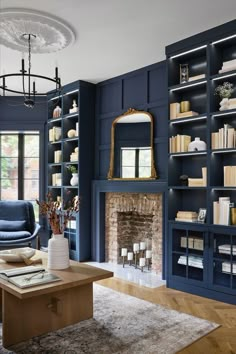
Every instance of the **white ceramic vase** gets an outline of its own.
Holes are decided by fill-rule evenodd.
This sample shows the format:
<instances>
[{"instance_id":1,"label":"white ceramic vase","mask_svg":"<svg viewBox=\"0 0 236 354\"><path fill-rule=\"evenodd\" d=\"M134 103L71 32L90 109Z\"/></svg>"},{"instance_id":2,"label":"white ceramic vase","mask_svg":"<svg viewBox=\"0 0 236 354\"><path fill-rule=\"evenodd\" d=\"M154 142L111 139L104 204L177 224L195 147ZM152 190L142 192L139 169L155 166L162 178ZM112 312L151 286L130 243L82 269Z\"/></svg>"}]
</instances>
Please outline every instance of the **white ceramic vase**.
<instances>
[{"instance_id":1,"label":"white ceramic vase","mask_svg":"<svg viewBox=\"0 0 236 354\"><path fill-rule=\"evenodd\" d=\"M69 250L68 239L64 238L64 234L58 234L54 235L53 233L52 238L49 239L48 244L48 269L56 269L60 270L61 269L65 269L69 267Z\"/></svg>"},{"instance_id":2,"label":"white ceramic vase","mask_svg":"<svg viewBox=\"0 0 236 354\"><path fill-rule=\"evenodd\" d=\"M70 181L71 186L75 186L78 185L78 173L72 173L72 177Z\"/></svg>"},{"instance_id":3,"label":"white ceramic vase","mask_svg":"<svg viewBox=\"0 0 236 354\"><path fill-rule=\"evenodd\" d=\"M196 137L194 141L191 142L188 146L188 150L189 152L194 151L206 150L206 144L203 140L202 142L199 137Z\"/></svg>"}]
</instances>

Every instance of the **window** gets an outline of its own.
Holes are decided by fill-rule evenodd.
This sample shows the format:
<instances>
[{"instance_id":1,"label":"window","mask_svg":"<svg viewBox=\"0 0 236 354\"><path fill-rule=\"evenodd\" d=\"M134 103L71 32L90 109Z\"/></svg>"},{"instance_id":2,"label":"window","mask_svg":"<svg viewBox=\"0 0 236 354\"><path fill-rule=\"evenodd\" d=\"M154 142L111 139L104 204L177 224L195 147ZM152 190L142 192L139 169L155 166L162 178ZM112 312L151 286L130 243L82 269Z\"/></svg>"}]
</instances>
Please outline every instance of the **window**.
<instances>
[{"instance_id":1,"label":"window","mask_svg":"<svg viewBox=\"0 0 236 354\"><path fill-rule=\"evenodd\" d=\"M147 147L144 147L140 148L121 148L121 172L122 178L147 178L151 176L151 149Z\"/></svg>"},{"instance_id":2,"label":"window","mask_svg":"<svg viewBox=\"0 0 236 354\"><path fill-rule=\"evenodd\" d=\"M35 199L39 197L39 132L8 132L2 131L0 134L0 200L13 200L22 199L31 201L35 207L35 213L37 218L38 213Z\"/></svg>"}]
</instances>

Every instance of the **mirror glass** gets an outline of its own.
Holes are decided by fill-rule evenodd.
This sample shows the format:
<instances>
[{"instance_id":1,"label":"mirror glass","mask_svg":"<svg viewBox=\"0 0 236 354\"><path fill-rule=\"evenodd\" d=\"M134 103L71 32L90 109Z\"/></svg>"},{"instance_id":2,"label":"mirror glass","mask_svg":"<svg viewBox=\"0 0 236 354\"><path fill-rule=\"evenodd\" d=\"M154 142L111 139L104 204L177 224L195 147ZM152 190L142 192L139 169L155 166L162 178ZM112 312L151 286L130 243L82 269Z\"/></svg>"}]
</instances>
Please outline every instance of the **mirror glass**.
<instances>
[{"instance_id":1,"label":"mirror glass","mask_svg":"<svg viewBox=\"0 0 236 354\"><path fill-rule=\"evenodd\" d=\"M153 150L153 119L150 113L143 111L138 111L130 108L126 113L118 117L113 121L111 135L111 144L110 167L108 175L108 179L144 179L157 178L154 165Z\"/></svg>"}]
</instances>

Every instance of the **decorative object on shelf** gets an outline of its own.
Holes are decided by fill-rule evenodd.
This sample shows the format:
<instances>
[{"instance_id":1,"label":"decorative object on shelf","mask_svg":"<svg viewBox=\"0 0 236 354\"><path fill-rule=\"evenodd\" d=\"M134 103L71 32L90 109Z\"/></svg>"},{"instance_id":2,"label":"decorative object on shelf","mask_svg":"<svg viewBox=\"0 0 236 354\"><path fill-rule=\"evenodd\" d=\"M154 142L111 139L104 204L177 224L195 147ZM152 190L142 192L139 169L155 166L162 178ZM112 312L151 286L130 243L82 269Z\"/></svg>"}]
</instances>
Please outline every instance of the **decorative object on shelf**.
<instances>
[{"instance_id":1,"label":"decorative object on shelf","mask_svg":"<svg viewBox=\"0 0 236 354\"><path fill-rule=\"evenodd\" d=\"M205 223L206 219L206 214L207 210L204 208L200 208L198 214L197 222L198 221L200 223Z\"/></svg>"},{"instance_id":2,"label":"decorative object on shelf","mask_svg":"<svg viewBox=\"0 0 236 354\"><path fill-rule=\"evenodd\" d=\"M70 155L70 160L71 162L78 161L79 155L79 148L77 147L75 147L74 152L73 151Z\"/></svg>"},{"instance_id":3,"label":"decorative object on shelf","mask_svg":"<svg viewBox=\"0 0 236 354\"><path fill-rule=\"evenodd\" d=\"M125 267L125 262L126 256L130 267L134 265L135 269L139 269L143 272L145 267L147 266L147 269L150 270L150 266L152 255L152 251L150 250L146 250L146 244L145 242L141 242L139 243L134 243L133 246L133 252L128 252L128 248L123 248L121 249L121 253L123 268ZM133 262L134 259L134 264Z\"/></svg>"},{"instance_id":4,"label":"decorative object on shelf","mask_svg":"<svg viewBox=\"0 0 236 354\"><path fill-rule=\"evenodd\" d=\"M76 135L76 130L72 129L70 129L67 133L68 138L74 138Z\"/></svg>"},{"instance_id":5,"label":"decorative object on shelf","mask_svg":"<svg viewBox=\"0 0 236 354\"><path fill-rule=\"evenodd\" d=\"M223 62L222 64L222 68L218 71L219 74L226 73L224 72L236 70L236 59L234 59L232 60Z\"/></svg>"},{"instance_id":6,"label":"decorative object on shelf","mask_svg":"<svg viewBox=\"0 0 236 354\"><path fill-rule=\"evenodd\" d=\"M39 206L39 213L47 217L49 223L53 233L53 237L48 241L48 269L64 269L69 267L69 252L68 239L64 238L64 231L69 221L72 220L76 213L79 212L79 201L78 197L75 203L74 198L65 205L63 202L62 206L59 201L54 201L50 193L48 193L45 201L36 200L36 202Z\"/></svg>"},{"instance_id":7,"label":"decorative object on shelf","mask_svg":"<svg viewBox=\"0 0 236 354\"><path fill-rule=\"evenodd\" d=\"M59 118L61 115L62 110L60 106L58 104L53 111L53 118Z\"/></svg>"},{"instance_id":8,"label":"decorative object on shelf","mask_svg":"<svg viewBox=\"0 0 236 354\"><path fill-rule=\"evenodd\" d=\"M233 88L233 84L228 82L224 82L222 85L218 85L215 89L215 95L219 96L221 99L220 105L220 109L218 110L222 111L224 110L236 108L236 99L233 99L230 104L229 98L231 97L231 96L234 90Z\"/></svg>"},{"instance_id":9,"label":"decorative object on shelf","mask_svg":"<svg viewBox=\"0 0 236 354\"><path fill-rule=\"evenodd\" d=\"M180 113L182 113L190 111L190 101L181 101L180 104Z\"/></svg>"},{"instance_id":10,"label":"decorative object on shelf","mask_svg":"<svg viewBox=\"0 0 236 354\"><path fill-rule=\"evenodd\" d=\"M188 82L189 74L189 69L188 64L180 64L180 83L184 83Z\"/></svg>"},{"instance_id":11,"label":"decorative object on shelf","mask_svg":"<svg viewBox=\"0 0 236 354\"><path fill-rule=\"evenodd\" d=\"M181 185L184 186L188 186L188 176L186 175L182 175L179 177Z\"/></svg>"},{"instance_id":12,"label":"decorative object on shelf","mask_svg":"<svg viewBox=\"0 0 236 354\"><path fill-rule=\"evenodd\" d=\"M70 181L71 186L75 186L78 185L78 172L76 166L72 165L68 165L67 168L72 174L72 177Z\"/></svg>"},{"instance_id":13,"label":"decorative object on shelf","mask_svg":"<svg viewBox=\"0 0 236 354\"><path fill-rule=\"evenodd\" d=\"M74 113L78 112L78 107L75 99L73 99L73 102L72 107L74 108L69 109L69 113Z\"/></svg>"},{"instance_id":14,"label":"decorative object on shelf","mask_svg":"<svg viewBox=\"0 0 236 354\"><path fill-rule=\"evenodd\" d=\"M188 146L188 150L189 152L193 151L197 151L206 150L206 143L204 141L200 140L200 138L199 137L195 137L195 140L191 142Z\"/></svg>"}]
</instances>

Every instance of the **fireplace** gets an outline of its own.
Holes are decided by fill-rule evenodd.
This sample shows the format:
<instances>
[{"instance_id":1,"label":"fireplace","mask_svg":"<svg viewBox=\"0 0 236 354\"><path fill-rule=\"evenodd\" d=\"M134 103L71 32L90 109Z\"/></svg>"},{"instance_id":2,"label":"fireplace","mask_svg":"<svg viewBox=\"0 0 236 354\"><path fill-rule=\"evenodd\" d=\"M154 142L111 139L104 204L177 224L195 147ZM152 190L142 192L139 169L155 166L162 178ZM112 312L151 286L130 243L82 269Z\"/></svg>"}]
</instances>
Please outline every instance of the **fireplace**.
<instances>
[{"instance_id":1,"label":"fireplace","mask_svg":"<svg viewBox=\"0 0 236 354\"><path fill-rule=\"evenodd\" d=\"M147 248L152 250L152 269L158 273L162 273L162 245L163 241L162 218L162 193L130 193L126 192L122 193L112 192L107 192L105 196L105 261L113 263L122 263L121 256L121 248L127 248L129 252L133 250L133 243L139 243L145 241Z\"/></svg>"}]
</instances>

